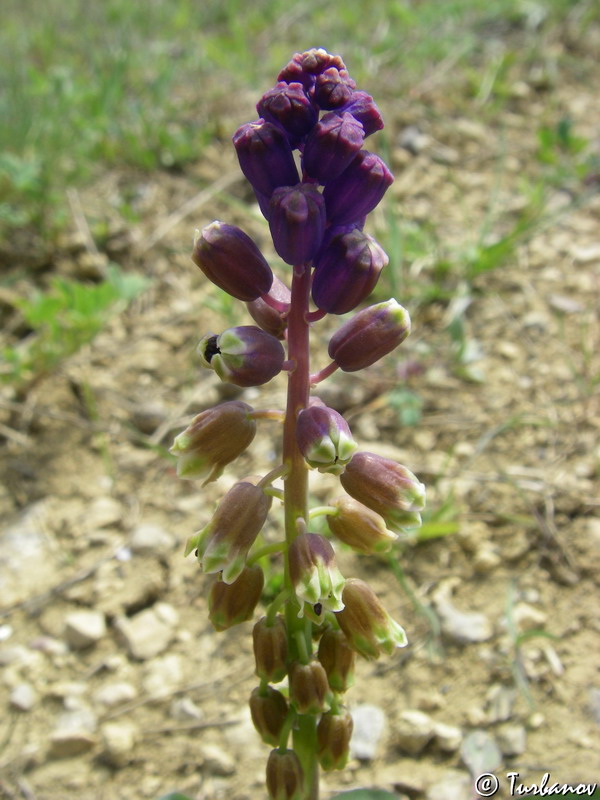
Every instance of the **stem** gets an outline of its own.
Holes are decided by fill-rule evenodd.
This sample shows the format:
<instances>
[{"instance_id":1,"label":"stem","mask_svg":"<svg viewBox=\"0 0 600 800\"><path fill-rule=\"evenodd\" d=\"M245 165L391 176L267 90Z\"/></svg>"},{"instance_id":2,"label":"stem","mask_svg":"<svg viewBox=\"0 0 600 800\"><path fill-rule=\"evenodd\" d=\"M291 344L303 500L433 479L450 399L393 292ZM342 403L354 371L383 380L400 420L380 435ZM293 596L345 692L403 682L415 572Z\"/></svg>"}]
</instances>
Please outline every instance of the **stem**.
<instances>
[{"instance_id":1,"label":"stem","mask_svg":"<svg viewBox=\"0 0 600 800\"><path fill-rule=\"evenodd\" d=\"M313 386L324 380L332 374L338 369L338 365L334 360L330 364L318 372L310 376L310 382L311 386Z\"/></svg>"},{"instance_id":2,"label":"stem","mask_svg":"<svg viewBox=\"0 0 600 800\"><path fill-rule=\"evenodd\" d=\"M308 470L296 440L296 420L299 412L308 406L310 385L309 356L309 324L307 320L311 277L309 265L298 265L294 270L291 292L291 302L288 320L288 358L294 365L288 377L288 390L283 442L283 462L289 469L284 481L284 506L286 541L289 547L298 534L297 518L308 519ZM293 746L304 770L304 800L318 800L318 786L319 776L316 755L316 717L312 715L299 715L293 733ZM298 604L291 601L286 604L286 621L291 661L302 660L312 655L312 623L305 618L298 618ZM288 556L286 552L284 578L284 586L292 593ZM303 642L305 646L299 646L299 642Z\"/></svg>"}]
</instances>

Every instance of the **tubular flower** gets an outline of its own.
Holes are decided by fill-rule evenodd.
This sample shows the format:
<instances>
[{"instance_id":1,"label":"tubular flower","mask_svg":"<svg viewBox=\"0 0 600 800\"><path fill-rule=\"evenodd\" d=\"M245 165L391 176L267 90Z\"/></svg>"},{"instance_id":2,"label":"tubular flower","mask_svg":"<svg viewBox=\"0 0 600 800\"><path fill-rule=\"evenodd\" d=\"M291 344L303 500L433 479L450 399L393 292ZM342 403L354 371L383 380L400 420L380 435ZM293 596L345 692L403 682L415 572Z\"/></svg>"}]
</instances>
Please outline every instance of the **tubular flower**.
<instances>
[{"instance_id":1,"label":"tubular flower","mask_svg":"<svg viewBox=\"0 0 600 800\"><path fill-rule=\"evenodd\" d=\"M313 405L301 411L297 419L296 434L300 450L309 465L323 473L341 474L357 447L347 422L338 412L326 406Z\"/></svg>"},{"instance_id":2,"label":"tubular flower","mask_svg":"<svg viewBox=\"0 0 600 800\"><path fill-rule=\"evenodd\" d=\"M266 383L281 371L285 356L283 347L278 339L255 326L239 326L225 330L221 335L208 334L198 343L197 351L203 366L213 369L222 380L243 387L257 386Z\"/></svg>"}]
</instances>

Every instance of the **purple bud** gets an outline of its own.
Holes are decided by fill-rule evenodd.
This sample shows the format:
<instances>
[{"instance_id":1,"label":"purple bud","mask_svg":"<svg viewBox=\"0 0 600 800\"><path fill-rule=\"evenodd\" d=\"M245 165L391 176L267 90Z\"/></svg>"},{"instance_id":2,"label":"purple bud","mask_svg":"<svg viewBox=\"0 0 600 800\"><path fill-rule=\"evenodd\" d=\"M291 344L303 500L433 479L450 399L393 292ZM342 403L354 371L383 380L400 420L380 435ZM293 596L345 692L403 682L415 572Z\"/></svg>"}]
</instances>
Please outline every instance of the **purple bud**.
<instances>
[{"instance_id":1,"label":"purple bud","mask_svg":"<svg viewBox=\"0 0 600 800\"><path fill-rule=\"evenodd\" d=\"M315 76L323 72L332 66L338 70L346 70L345 65L340 56L330 54L322 48L314 48L302 53L296 53L279 74L278 80L288 82L300 81L307 90L315 84Z\"/></svg>"},{"instance_id":2,"label":"purple bud","mask_svg":"<svg viewBox=\"0 0 600 800\"><path fill-rule=\"evenodd\" d=\"M337 178L326 185L323 193L325 197L328 221L336 225L341 225L354 222L370 213L378 204L394 179L392 174L381 158L370 152L362 149L342 174Z\"/></svg>"},{"instance_id":3,"label":"purple bud","mask_svg":"<svg viewBox=\"0 0 600 800\"><path fill-rule=\"evenodd\" d=\"M260 116L268 121L281 125L294 139L299 139L306 135L317 121L318 117L318 112L309 99L304 90L302 83L296 82L288 83L281 81L264 95L257 105L257 110Z\"/></svg>"},{"instance_id":4,"label":"purple bud","mask_svg":"<svg viewBox=\"0 0 600 800\"><path fill-rule=\"evenodd\" d=\"M331 66L316 77L314 95L316 103L324 110L339 108L348 102L351 98L355 83L350 77L346 70Z\"/></svg>"},{"instance_id":5,"label":"purple bud","mask_svg":"<svg viewBox=\"0 0 600 800\"><path fill-rule=\"evenodd\" d=\"M338 412L326 406L313 405L302 410L298 416L296 428L296 433L299 449L309 465L323 473L330 473L338 475L342 472L357 447L347 422Z\"/></svg>"},{"instance_id":6,"label":"purple bud","mask_svg":"<svg viewBox=\"0 0 600 800\"><path fill-rule=\"evenodd\" d=\"M362 146L364 139L363 125L355 119L352 114L333 112L325 115L310 133L305 144L303 159L303 165L308 175L323 184L338 177L349 165Z\"/></svg>"},{"instance_id":7,"label":"purple bud","mask_svg":"<svg viewBox=\"0 0 600 800\"><path fill-rule=\"evenodd\" d=\"M269 225L275 249L280 257L289 265L298 265L312 260L321 245L325 227L325 204L322 196L315 185L301 183L294 186L280 187L273 192L270 203L269 216Z\"/></svg>"},{"instance_id":8,"label":"purple bud","mask_svg":"<svg viewBox=\"0 0 600 800\"><path fill-rule=\"evenodd\" d=\"M273 749L268 758L266 770L266 783L269 795L269 800L303 800L304 774L299 758L293 750L287 750Z\"/></svg>"},{"instance_id":9,"label":"purple bud","mask_svg":"<svg viewBox=\"0 0 600 800\"><path fill-rule=\"evenodd\" d=\"M240 455L253 440L256 432L256 421L249 416L253 409L248 405L240 401L230 401L216 406L197 415L186 429L176 437L169 452L178 457L177 464L177 473L180 478L191 479L202 477L209 473L204 483L216 480L222 472L224 467Z\"/></svg>"},{"instance_id":10,"label":"purple bud","mask_svg":"<svg viewBox=\"0 0 600 800\"><path fill-rule=\"evenodd\" d=\"M243 571L247 554L265 523L272 500L261 488L248 481L243 481L235 484L220 501L210 522L200 531L189 539L186 545L185 555L196 549L203 571L208 574L223 571L222 578L225 583L232 584Z\"/></svg>"},{"instance_id":11,"label":"purple bud","mask_svg":"<svg viewBox=\"0 0 600 800\"><path fill-rule=\"evenodd\" d=\"M368 297L378 281L381 271L388 263L388 257L379 244L371 236L356 228L335 237L319 253L315 263L316 267L312 287L312 297L318 308L329 313L343 314L353 309Z\"/></svg>"},{"instance_id":12,"label":"purple bud","mask_svg":"<svg viewBox=\"0 0 600 800\"><path fill-rule=\"evenodd\" d=\"M242 125L232 137L242 171L257 193L270 197L274 189L280 186L295 185L300 180L294 160L290 143L281 128L260 118L258 121Z\"/></svg>"},{"instance_id":13,"label":"purple bud","mask_svg":"<svg viewBox=\"0 0 600 800\"><path fill-rule=\"evenodd\" d=\"M242 387L257 386L266 383L281 371L285 356L283 346L275 337L254 326L238 326L226 330L220 335L208 334L200 342L197 348L202 364L214 370L222 380Z\"/></svg>"},{"instance_id":14,"label":"purple bud","mask_svg":"<svg viewBox=\"0 0 600 800\"><path fill-rule=\"evenodd\" d=\"M274 308L270 305L261 297L246 304L250 314L261 329L281 340L285 338L285 333L287 329L287 323L288 311L281 311ZM289 307L291 296L290 291L286 285L274 275L272 286L267 294L281 304L285 304Z\"/></svg>"},{"instance_id":15,"label":"purple bud","mask_svg":"<svg viewBox=\"0 0 600 800\"><path fill-rule=\"evenodd\" d=\"M342 607L340 599L345 580L337 567L333 548L329 541L320 535L312 533L306 533L298 535L289 547L289 560L290 578L296 594L299 599L312 605L319 603L329 610L337 611ZM299 616L303 614L302 607Z\"/></svg>"},{"instance_id":16,"label":"purple bud","mask_svg":"<svg viewBox=\"0 0 600 800\"><path fill-rule=\"evenodd\" d=\"M327 771L344 768L348 760L350 751L350 744L353 728L353 719L349 712L343 707L335 711L330 711L322 715L317 726L317 755L322 768Z\"/></svg>"},{"instance_id":17,"label":"purple bud","mask_svg":"<svg viewBox=\"0 0 600 800\"><path fill-rule=\"evenodd\" d=\"M365 137L379 130L383 129L384 125L380 112L372 97L364 91L356 91L352 93L349 102L338 111L343 112L348 112L363 125Z\"/></svg>"},{"instance_id":18,"label":"purple bud","mask_svg":"<svg viewBox=\"0 0 600 800\"><path fill-rule=\"evenodd\" d=\"M394 461L369 452L357 452L352 458L340 478L343 487L349 495L381 516L391 530L401 530L407 527L418 527L420 523L420 513L425 505L425 487L410 470Z\"/></svg>"},{"instance_id":19,"label":"purple bud","mask_svg":"<svg viewBox=\"0 0 600 800\"><path fill-rule=\"evenodd\" d=\"M283 694L270 686L262 687L254 688L249 703L252 721L263 742L274 746L278 745L281 732L288 713L288 704Z\"/></svg>"},{"instance_id":20,"label":"purple bud","mask_svg":"<svg viewBox=\"0 0 600 800\"><path fill-rule=\"evenodd\" d=\"M262 681L273 682L279 682L286 676L287 672L288 642L286 625L282 617L278 615L270 624L265 616L257 622L253 629L253 645L256 667L256 674Z\"/></svg>"},{"instance_id":21,"label":"purple bud","mask_svg":"<svg viewBox=\"0 0 600 800\"><path fill-rule=\"evenodd\" d=\"M214 284L239 300L250 301L269 291L273 280L273 274L268 264L253 240L238 227L218 221L214 221L200 232L196 230L192 260Z\"/></svg>"},{"instance_id":22,"label":"purple bud","mask_svg":"<svg viewBox=\"0 0 600 800\"><path fill-rule=\"evenodd\" d=\"M346 584L343 595L345 608L336 614L337 620L352 647L361 655L367 659L377 659L381 651L391 655L397 647L404 647L407 643L406 634L402 628L391 618L369 586L359 579L349 579Z\"/></svg>"},{"instance_id":23,"label":"purple bud","mask_svg":"<svg viewBox=\"0 0 600 800\"><path fill-rule=\"evenodd\" d=\"M411 326L409 314L394 298L390 300L370 306L360 311L340 327L330 340L328 348L329 355L343 371L350 372L361 370L373 364L400 344L409 335Z\"/></svg>"},{"instance_id":24,"label":"purple bud","mask_svg":"<svg viewBox=\"0 0 600 800\"><path fill-rule=\"evenodd\" d=\"M313 661L308 664L296 662L291 665L289 675L289 682L290 700L299 714L317 714L327 710L330 705L332 694L328 684L326 672L319 661Z\"/></svg>"},{"instance_id":25,"label":"purple bud","mask_svg":"<svg viewBox=\"0 0 600 800\"><path fill-rule=\"evenodd\" d=\"M223 631L252 618L255 609L260 599L264 583L264 576L261 568L255 565L251 567L245 567L235 581L229 584L220 579L213 583L208 596L209 618L214 627L218 631Z\"/></svg>"}]
</instances>

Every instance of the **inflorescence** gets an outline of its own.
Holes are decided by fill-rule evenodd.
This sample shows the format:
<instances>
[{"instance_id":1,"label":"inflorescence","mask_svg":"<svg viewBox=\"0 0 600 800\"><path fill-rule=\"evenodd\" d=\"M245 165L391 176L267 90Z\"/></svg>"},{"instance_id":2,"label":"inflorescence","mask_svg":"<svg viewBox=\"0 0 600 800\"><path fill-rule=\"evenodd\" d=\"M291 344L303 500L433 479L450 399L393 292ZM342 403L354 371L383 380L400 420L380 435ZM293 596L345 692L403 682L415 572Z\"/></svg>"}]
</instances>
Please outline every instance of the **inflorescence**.
<instances>
[{"instance_id":1,"label":"inflorescence","mask_svg":"<svg viewBox=\"0 0 600 800\"><path fill-rule=\"evenodd\" d=\"M309 531L307 469L338 475L344 494L313 514L325 515L332 537L365 555L387 551L402 532L420 526L426 489L409 469L379 455L359 451L345 419L309 391L338 368L349 373L367 368L395 348L410 334L409 313L393 299L366 307L342 324L328 342L329 363L316 373L309 373L308 334L310 326L328 314L339 315L355 310L371 293L389 259L382 248L364 229L367 216L378 205L394 178L381 157L363 148L365 139L383 127L381 115L371 96L354 85L341 58L318 48L294 55L257 106L259 120L242 125L232 137L239 161L269 227L275 251L290 269L291 287L277 277L253 240L238 227L216 220L195 235L192 260L215 285L245 303L254 323L204 335L197 348L201 361L224 381L243 387L263 385L283 371L288 373L288 402L284 413L256 411L243 401L225 402L196 416L172 444L180 478L213 480L252 443L261 417L283 420L283 462L262 478L247 478L236 483L219 502L209 523L187 541L186 555L194 551L203 572L216 575L209 594L209 618L219 632L253 617L265 583L260 559L283 557L284 587L252 629L258 687L251 693L250 708L256 731L273 749L267 763L267 786L272 800L299 800L316 797L314 758L325 770L343 768L348 758L352 719L341 698L352 683L355 653L371 660L406 644L406 635L364 581L344 578L336 565L334 546L328 537ZM266 544L260 535L275 497L283 497L286 521L285 540ZM283 494L271 484L280 477L285 481ZM271 686L287 679L287 689Z\"/></svg>"}]
</instances>

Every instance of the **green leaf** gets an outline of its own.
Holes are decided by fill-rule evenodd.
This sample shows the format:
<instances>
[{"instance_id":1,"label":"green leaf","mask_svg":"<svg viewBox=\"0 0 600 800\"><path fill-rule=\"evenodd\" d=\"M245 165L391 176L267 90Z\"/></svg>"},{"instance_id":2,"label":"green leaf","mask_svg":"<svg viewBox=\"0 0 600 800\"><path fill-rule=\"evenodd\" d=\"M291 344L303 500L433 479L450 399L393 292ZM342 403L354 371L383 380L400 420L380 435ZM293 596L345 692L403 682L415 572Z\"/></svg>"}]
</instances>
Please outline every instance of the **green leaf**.
<instances>
[{"instance_id":1,"label":"green leaf","mask_svg":"<svg viewBox=\"0 0 600 800\"><path fill-rule=\"evenodd\" d=\"M173 792L160 798L159 800L190 800L192 799L185 795L178 792Z\"/></svg>"},{"instance_id":2,"label":"green leaf","mask_svg":"<svg viewBox=\"0 0 600 800\"><path fill-rule=\"evenodd\" d=\"M397 795L386 791L375 789L358 789L342 793L334 796L334 800L338 798L344 798L344 800L399 800Z\"/></svg>"}]
</instances>

